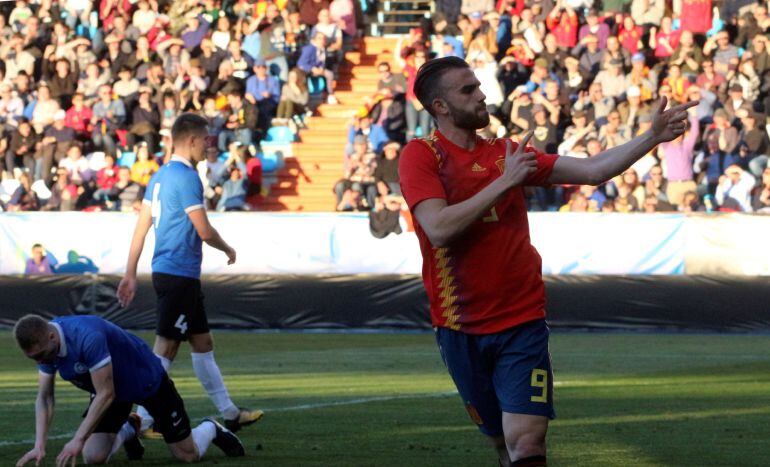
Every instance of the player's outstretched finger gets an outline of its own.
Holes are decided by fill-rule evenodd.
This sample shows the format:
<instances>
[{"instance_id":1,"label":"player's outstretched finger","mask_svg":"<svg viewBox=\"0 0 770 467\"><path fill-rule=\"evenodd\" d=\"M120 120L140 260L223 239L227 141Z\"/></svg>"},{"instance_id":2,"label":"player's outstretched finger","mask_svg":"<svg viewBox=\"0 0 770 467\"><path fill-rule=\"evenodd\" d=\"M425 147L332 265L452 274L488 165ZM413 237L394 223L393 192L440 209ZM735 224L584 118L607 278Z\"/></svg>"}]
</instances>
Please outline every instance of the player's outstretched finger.
<instances>
[{"instance_id":1,"label":"player's outstretched finger","mask_svg":"<svg viewBox=\"0 0 770 467\"><path fill-rule=\"evenodd\" d=\"M688 110L688 109L698 105L701 102L698 100L694 101L692 101L681 104L676 106L671 109L670 110L670 111L675 112L679 112Z\"/></svg>"},{"instance_id":2,"label":"player's outstretched finger","mask_svg":"<svg viewBox=\"0 0 770 467\"><path fill-rule=\"evenodd\" d=\"M662 114L664 111L668 102L667 98L664 95L661 99L657 112L658 114Z\"/></svg>"},{"instance_id":3,"label":"player's outstretched finger","mask_svg":"<svg viewBox=\"0 0 770 467\"><path fill-rule=\"evenodd\" d=\"M528 144L534 133L534 131L529 131L520 142L516 151L516 153L523 154L524 150Z\"/></svg>"}]
</instances>

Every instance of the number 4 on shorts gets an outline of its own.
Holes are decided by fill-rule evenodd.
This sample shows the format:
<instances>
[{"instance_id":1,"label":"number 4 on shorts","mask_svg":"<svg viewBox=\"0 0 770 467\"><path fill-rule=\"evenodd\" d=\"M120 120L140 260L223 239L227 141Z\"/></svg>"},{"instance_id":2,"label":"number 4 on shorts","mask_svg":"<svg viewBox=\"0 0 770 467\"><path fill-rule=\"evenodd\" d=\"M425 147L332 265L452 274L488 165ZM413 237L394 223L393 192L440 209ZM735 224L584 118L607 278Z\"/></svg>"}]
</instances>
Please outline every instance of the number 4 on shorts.
<instances>
[{"instance_id":1,"label":"number 4 on shorts","mask_svg":"<svg viewBox=\"0 0 770 467\"><path fill-rule=\"evenodd\" d=\"M185 334L187 330L186 316L183 314L181 314L176 322L174 326L179 329L182 334Z\"/></svg>"},{"instance_id":2,"label":"number 4 on shorts","mask_svg":"<svg viewBox=\"0 0 770 467\"><path fill-rule=\"evenodd\" d=\"M542 391L540 395L535 395L531 396L531 402L547 403L548 394L547 390L548 382L548 371L541 369L533 369L531 376L531 386L534 388L538 388Z\"/></svg>"}]
</instances>

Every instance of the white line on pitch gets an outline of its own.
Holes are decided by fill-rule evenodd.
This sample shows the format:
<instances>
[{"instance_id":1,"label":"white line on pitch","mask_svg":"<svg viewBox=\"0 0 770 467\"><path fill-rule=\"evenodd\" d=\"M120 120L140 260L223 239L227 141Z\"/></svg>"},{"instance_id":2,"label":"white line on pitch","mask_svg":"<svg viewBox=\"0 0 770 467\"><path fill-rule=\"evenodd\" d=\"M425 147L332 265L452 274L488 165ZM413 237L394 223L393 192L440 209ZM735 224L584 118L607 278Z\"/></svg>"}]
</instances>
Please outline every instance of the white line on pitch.
<instances>
[{"instance_id":1,"label":"white line on pitch","mask_svg":"<svg viewBox=\"0 0 770 467\"><path fill-rule=\"evenodd\" d=\"M330 407L352 405L363 404L367 403L407 399L430 398L435 398L455 395L456 391L396 396L384 396L354 399L343 401L334 401L322 403L295 405L297 406L280 407L269 409L264 409L266 413L295 411L308 410ZM0 441L0 447L12 446L28 444L34 444L35 439L25 439L27 440L7 441ZM75 432L67 433L48 437L49 440L65 439L73 436Z\"/></svg>"}]
</instances>

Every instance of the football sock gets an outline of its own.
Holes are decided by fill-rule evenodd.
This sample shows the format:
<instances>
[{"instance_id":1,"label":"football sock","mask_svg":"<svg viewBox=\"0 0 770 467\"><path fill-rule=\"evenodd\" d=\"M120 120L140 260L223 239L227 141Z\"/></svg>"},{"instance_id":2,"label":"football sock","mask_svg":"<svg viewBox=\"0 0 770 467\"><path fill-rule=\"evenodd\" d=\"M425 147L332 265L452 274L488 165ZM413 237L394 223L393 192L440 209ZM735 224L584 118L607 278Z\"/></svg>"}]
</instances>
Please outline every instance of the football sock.
<instances>
[{"instance_id":1,"label":"football sock","mask_svg":"<svg viewBox=\"0 0 770 467\"><path fill-rule=\"evenodd\" d=\"M535 456L531 456L514 461L511 465L519 467L543 467L547 466L546 456L542 455L537 455Z\"/></svg>"},{"instance_id":2,"label":"football sock","mask_svg":"<svg viewBox=\"0 0 770 467\"><path fill-rule=\"evenodd\" d=\"M154 421L153 417L149 414L145 408L141 406L138 406L137 411L141 418L141 430L145 431L151 427ZM172 361L167 358L160 355L155 354L158 359L159 359L162 366L167 373L169 373Z\"/></svg>"},{"instance_id":3,"label":"football sock","mask_svg":"<svg viewBox=\"0 0 770 467\"><path fill-rule=\"evenodd\" d=\"M165 357L156 354L161 363L161 364L166 372L168 373L172 363L172 361Z\"/></svg>"},{"instance_id":4,"label":"football sock","mask_svg":"<svg viewBox=\"0 0 770 467\"><path fill-rule=\"evenodd\" d=\"M211 421L205 421L192 430L191 436L192 434L193 441L198 450L199 459L202 458L216 435L216 427Z\"/></svg>"},{"instance_id":5,"label":"football sock","mask_svg":"<svg viewBox=\"0 0 770 467\"><path fill-rule=\"evenodd\" d=\"M214 353L212 351L203 353L191 353L194 372L204 388L225 420L230 420L235 418L239 415L239 410L232 401L224 384L220 370L214 359Z\"/></svg>"},{"instance_id":6,"label":"football sock","mask_svg":"<svg viewBox=\"0 0 770 467\"><path fill-rule=\"evenodd\" d=\"M126 440L130 439L136 435L134 428L130 423L126 422L121 428L118 432L112 446L108 459L112 457L122 446Z\"/></svg>"}]
</instances>

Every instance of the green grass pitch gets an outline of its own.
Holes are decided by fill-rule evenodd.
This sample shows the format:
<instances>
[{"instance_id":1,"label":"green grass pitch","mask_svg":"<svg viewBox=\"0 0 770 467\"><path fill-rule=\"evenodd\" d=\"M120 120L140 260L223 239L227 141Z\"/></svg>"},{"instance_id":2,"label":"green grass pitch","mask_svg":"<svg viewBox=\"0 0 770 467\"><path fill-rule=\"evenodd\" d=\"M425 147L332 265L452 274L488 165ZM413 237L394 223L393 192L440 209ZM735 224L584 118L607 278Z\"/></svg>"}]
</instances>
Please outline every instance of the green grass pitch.
<instances>
[{"instance_id":1,"label":"green grass pitch","mask_svg":"<svg viewBox=\"0 0 770 467\"><path fill-rule=\"evenodd\" d=\"M216 356L235 402L242 405L266 409L264 420L240 433L247 450L247 458L233 460L225 458L212 446L202 465L296 466L497 466L492 450L470 422L443 367L431 334L277 334L216 332ZM550 425L549 460L553 466L645 466L770 465L770 344L767 336L553 333L551 347L557 383L555 399L559 418ZM0 465L12 465L31 445L23 442L34 437L33 405L36 380L35 366L18 351L9 332L0 332ZM57 410L44 465L52 465L68 433L73 432L87 403L87 395L61 380L57 381ZM170 372L194 421L215 411L192 373L189 354L184 348ZM173 463L161 441L145 441L147 452L142 465L163 466ZM122 451L114 460L113 465L141 465L127 461Z\"/></svg>"}]
</instances>

